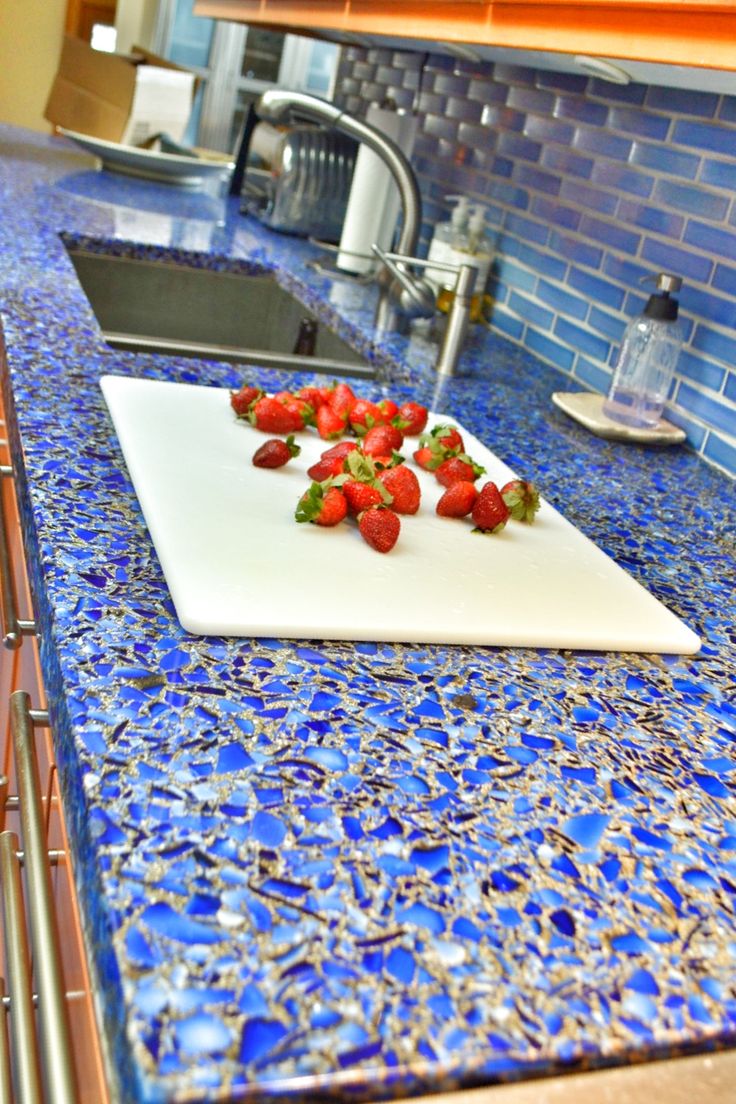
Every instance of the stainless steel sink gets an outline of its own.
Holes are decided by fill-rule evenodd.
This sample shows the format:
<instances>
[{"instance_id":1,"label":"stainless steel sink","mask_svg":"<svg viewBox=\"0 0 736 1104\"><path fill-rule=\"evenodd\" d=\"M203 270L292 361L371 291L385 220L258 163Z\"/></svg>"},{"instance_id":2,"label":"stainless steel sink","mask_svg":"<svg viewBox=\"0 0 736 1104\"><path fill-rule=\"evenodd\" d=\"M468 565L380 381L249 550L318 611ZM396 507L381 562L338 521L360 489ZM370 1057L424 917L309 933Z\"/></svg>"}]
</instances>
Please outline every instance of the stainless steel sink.
<instances>
[{"instance_id":1,"label":"stainless steel sink","mask_svg":"<svg viewBox=\"0 0 736 1104\"><path fill-rule=\"evenodd\" d=\"M249 274L198 269L167 262L153 261L69 249L69 254L84 291L101 326L106 342L115 348L257 364L267 367L323 372L330 375L373 376L376 368L331 330L269 274ZM308 355L296 349L306 343L314 348Z\"/></svg>"}]
</instances>

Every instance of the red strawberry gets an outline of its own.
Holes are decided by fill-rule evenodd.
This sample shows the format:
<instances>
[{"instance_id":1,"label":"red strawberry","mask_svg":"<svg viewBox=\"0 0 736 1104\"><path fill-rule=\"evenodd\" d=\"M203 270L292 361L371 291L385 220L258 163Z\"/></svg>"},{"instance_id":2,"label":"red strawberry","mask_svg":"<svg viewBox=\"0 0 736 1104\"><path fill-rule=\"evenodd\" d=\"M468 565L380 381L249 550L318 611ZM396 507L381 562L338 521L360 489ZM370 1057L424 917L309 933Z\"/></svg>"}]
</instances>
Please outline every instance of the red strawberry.
<instances>
[{"instance_id":1,"label":"red strawberry","mask_svg":"<svg viewBox=\"0 0 736 1104\"><path fill-rule=\"evenodd\" d=\"M344 470L344 457L340 456L335 456L328 458L322 458L310 466L307 470L307 474L310 479L314 481L321 482L330 479L339 474Z\"/></svg>"},{"instance_id":2,"label":"red strawberry","mask_svg":"<svg viewBox=\"0 0 736 1104\"><path fill-rule=\"evenodd\" d=\"M347 415L340 414L334 411L329 405L326 404L319 407L316 414L316 426L320 437L324 440L331 440L342 436L345 432Z\"/></svg>"},{"instance_id":3,"label":"red strawberry","mask_svg":"<svg viewBox=\"0 0 736 1104\"><path fill-rule=\"evenodd\" d=\"M295 444L293 435L290 435L285 441L280 439L271 439L265 442L257 449L252 459L254 466L262 468L276 468L284 466L291 459L299 455L301 451L301 447Z\"/></svg>"},{"instance_id":4,"label":"red strawberry","mask_svg":"<svg viewBox=\"0 0 736 1104\"><path fill-rule=\"evenodd\" d=\"M332 446L321 453L321 459L330 459L334 457L344 457L349 453L357 449L359 444L352 440L343 440Z\"/></svg>"},{"instance_id":5,"label":"red strawberry","mask_svg":"<svg viewBox=\"0 0 736 1104\"><path fill-rule=\"evenodd\" d=\"M356 516L370 507L384 504L385 497L380 485L362 482L354 479L349 479L340 486L347 501L349 513Z\"/></svg>"},{"instance_id":6,"label":"red strawberry","mask_svg":"<svg viewBox=\"0 0 736 1104\"><path fill-rule=\"evenodd\" d=\"M517 478L506 483L501 489L501 494L510 512L512 518L529 523L533 521L540 504L538 492L532 483Z\"/></svg>"},{"instance_id":7,"label":"red strawberry","mask_svg":"<svg viewBox=\"0 0 736 1104\"><path fill-rule=\"evenodd\" d=\"M306 402L315 412L327 401L325 389L312 386L306 386L299 389L296 393L296 397Z\"/></svg>"},{"instance_id":8,"label":"red strawberry","mask_svg":"<svg viewBox=\"0 0 736 1104\"><path fill-rule=\"evenodd\" d=\"M289 408L275 397L263 396L252 405L248 414L248 418L255 427L262 431L274 434L287 434L303 428L303 422L301 414L297 411Z\"/></svg>"},{"instance_id":9,"label":"red strawberry","mask_svg":"<svg viewBox=\"0 0 736 1104\"><path fill-rule=\"evenodd\" d=\"M435 471L436 478L444 487L450 487L454 482L461 481L473 482L481 475L485 473L485 469L476 463L466 454L462 453L456 456L452 456L444 460Z\"/></svg>"},{"instance_id":10,"label":"red strawberry","mask_svg":"<svg viewBox=\"0 0 736 1104\"><path fill-rule=\"evenodd\" d=\"M443 462L446 458L444 452L439 448L426 445L414 451L413 456L414 461L422 468L429 471L435 471Z\"/></svg>"},{"instance_id":11,"label":"red strawberry","mask_svg":"<svg viewBox=\"0 0 736 1104\"><path fill-rule=\"evenodd\" d=\"M434 427L429 434L423 435L421 444L430 444L435 441L443 447L446 451L455 453L464 452L464 445L462 437L457 429L453 426L446 424L442 424Z\"/></svg>"},{"instance_id":12,"label":"red strawberry","mask_svg":"<svg viewBox=\"0 0 736 1104\"><path fill-rule=\"evenodd\" d=\"M314 408L307 402L303 399L287 391L276 392L273 397L282 403L288 409L298 413L302 420L302 427L314 423Z\"/></svg>"},{"instance_id":13,"label":"red strawberry","mask_svg":"<svg viewBox=\"0 0 736 1104\"><path fill-rule=\"evenodd\" d=\"M231 406L238 417L243 418L247 417L251 407L264 393L260 388L248 385L244 385L236 392L231 392L230 400Z\"/></svg>"},{"instance_id":14,"label":"red strawberry","mask_svg":"<svg viewBox=\"0 0 736 1104\"><path fill-rule=\"evenodd\" d=\"M426 426L428 416L428 412L427 408L415 402L406 402L400 406L394 422L401 430L405 435L414 436L419 435Z\"/></svg>"},{"instance_id":15,"label":"red strawberry","mask_svg":"<svg viewBox=\"0 0 736 1104\"><path fill-rule=\"evenodd\" d=\"M296 507L295 516L297 522L310 522L325 527L335 526L344 519L347 513L347 502L342 492L339 488L332 486L325 487L317 482L312 482L311 486L301 497Z\"/></svg>"},{"instance_id":16,"label":"red strawberry","mask_svg":"<svg viewBox=\"0 0 736 1104\"><path fill-rule=\"evenodd\" d=\"M383 412L379 405L368 400L358 398L349 413L349 422L352 430L359 436L363 435L374 426L383 425L385 420Z\"/></svg>"},{"instance_id":17,"label":"red strawberry","mask_svg":"<svg viewBox=\"0 0 736 1104\"><path fill-rule=\"evenodd\" d=\"M438 501L435 512L440 516L447 517L464 517L471 513L479 493L473 482L467 481L457 481L447 488Z\"/></svg>"},{"instance_id":18,"label":"red strawberry","mask_svg":"<svg viewBox=\"0 0 736 1104\"><path fill-rule=\"evenodd\" d=\"M400 450L403 444L403 434L394 426L388 425L377 425L368 429L361 442L361 447L364 454L374 457L391 456L394 451Z\"/></svg>"},{"instance_id":19,"label":"red strawberry","mask_svg":"<svg viewBox=\"0 0 736 1104\"><path fill-rule=\"evenodd\" d=\"M377 477L392 496L392 509L399 514L412 515L417 513L420 504L421 492L419 482L414 472L403 464L380 471Z\"/></svg>"},{"instance_id":20,"label":"red strawberry","mask_svg":"<svg viewBox=\"0 0 736 1104\"><path fill-rule=\"evenodd\" d=\"M333 411L347 419L357 399L351 387L346 382L341 382L336 384L330 390L328 396L328 405Z\"/></svg>"},{"instance_id":21,"label":"red strawberry","mask_svg":"<svg viewBox=\"0 0 736 1104\"><path fill-rule=\"evenodd\" d=\"M374 506L362 512L358 518L359 531L366 542L375 550L382 553L390 551L397 542L401 526L399 516L389 508L381 506Z\"/></svg>"},{"instance_id":22,"label":"red strawberry","mask_svg":"<svg viewBox=\"0 0 736 1104\"><path fill-rule=\"evenodd\" d=\"M388 398L383 398L378 404L382 411L386 422L389 422L399 414L399 407L396 402Z\"/></svg>"},{"instance_id":23,"label":"red strawberry","mask_svg":"<svg viewBox=\"0 0 736 1104\"><path fill-rule=\"evenodd\" d=\"M472 510L472 517L476 527L475 531L491 533L500 532L505 526L510 516L510 512L496 484L488 481L481 489Z\"/></svg>"}]
</instances>

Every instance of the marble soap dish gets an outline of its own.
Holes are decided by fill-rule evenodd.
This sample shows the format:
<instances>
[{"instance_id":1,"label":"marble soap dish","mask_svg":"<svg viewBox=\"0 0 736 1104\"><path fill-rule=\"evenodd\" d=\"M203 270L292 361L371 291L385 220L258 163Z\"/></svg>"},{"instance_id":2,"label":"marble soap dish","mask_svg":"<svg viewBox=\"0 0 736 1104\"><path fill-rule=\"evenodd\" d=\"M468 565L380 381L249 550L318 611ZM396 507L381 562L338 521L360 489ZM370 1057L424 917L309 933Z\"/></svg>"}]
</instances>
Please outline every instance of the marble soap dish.
<instances>
[{"instance_id":1,"label":"marble soap dish","mask_svg":"<svg viewBox=\"0 0 736 1104\"><path fill-rule=\"evenodd\" d=\"M684 431L663 419L653 428L644 428L630 427L617 422L603 413L604 396L595 393L583 392L553 392L552 401L557 407L598 436L611 440L664 445L680 443L687 439Z\"/></svg>"}]
</instances>

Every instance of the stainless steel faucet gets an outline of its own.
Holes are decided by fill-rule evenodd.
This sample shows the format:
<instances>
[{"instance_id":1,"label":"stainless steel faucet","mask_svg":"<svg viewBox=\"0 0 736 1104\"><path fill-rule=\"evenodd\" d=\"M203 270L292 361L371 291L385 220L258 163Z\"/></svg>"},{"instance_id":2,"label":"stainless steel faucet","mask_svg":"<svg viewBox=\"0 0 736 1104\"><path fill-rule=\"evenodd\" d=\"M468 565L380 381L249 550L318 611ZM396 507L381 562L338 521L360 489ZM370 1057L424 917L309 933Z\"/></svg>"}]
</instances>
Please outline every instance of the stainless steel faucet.
<instances>
[{"instance_id":1,"label":"stainless steel faucet","mask_svg":"<svg viewBox=\"0 0 736 1104\"><path fill-rule=\"evenodd\" d=\"M386 165L397 184L402 208L402 223L395 253L387 253L374 245L373 250L394 277L389 293L397 309L410 318L431 317L435 314L435 291L427 280L414 275L406 265L427 267L427 262L415 257L421 226L421 199L415 174L408 160L396 143L374 127L347 114L333 104L308 94L279 89L269 89L262 94L256 106L256 113L261 118L276 121L287 116L296 116L334 128L368 146ZM470 316L470 304L476 272L472 265L444 266L433 261L432 268L450 267L457 275L454 298L436 368L439 374L452 375L455 370Z\"/></svg>"}]
</instances>

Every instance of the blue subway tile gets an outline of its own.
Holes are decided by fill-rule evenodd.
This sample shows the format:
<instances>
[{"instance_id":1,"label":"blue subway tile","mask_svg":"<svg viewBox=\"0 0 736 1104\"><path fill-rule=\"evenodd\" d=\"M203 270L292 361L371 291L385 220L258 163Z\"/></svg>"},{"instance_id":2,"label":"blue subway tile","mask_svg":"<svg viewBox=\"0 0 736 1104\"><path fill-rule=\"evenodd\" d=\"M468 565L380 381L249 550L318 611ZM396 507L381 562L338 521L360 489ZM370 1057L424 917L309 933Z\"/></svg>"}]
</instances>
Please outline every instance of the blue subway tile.
<instances>
[{"instance_id":1,"label":"blue subway tile","mask_svg":"<svg viewBox=\"0 0 736 1104\"><path fill-rule=\"evenodd\" d=\"M679 296L683 309L687 312L714 324L726 327L736 327L736 303L731 299L727 299L714 295L708 290L702 290L686 283L683 287Z\"/></svg>"},{"instance_id":2,"label":"blue subway tile","mask_svg":"<svg viewBox=\"0 0 736 1104\"><path fill-rule=\"evenodd\" d=\"M668 421L684 430L686 434L688 443L696 450L700 450L702 447L707 435L707 430L697 422L690 418L674 404L669 404L665 410L665 416Z\"/></svg>"},{"instance_id":3,"label":"blue subway tile","mask_svg":"<svg viewBox=\"0 0 736 1104\"><path fill-rule=\"evenodd\" d=\"M670 116L650 114L646 111L620 107L612 107L609 113L608 125L615 129L650 139L662 140L666 139L670 126Z\"/></svg>"},{"instance_id":4,"label":"blue subway tile","mask_svg":"<svg viewBox=\"0 0 736 1104\"><path fill-rule=\"evenodd\" d=\"M522 134L512 131L507 131L499 133L497 146L499 153L512 157L538 163L543 148L541 143L528 138Z\"/></svg>"},{"instance_id":5,"label":"blue subway tile","mask_svg":"<svg viewBox=\"0 0 736 1104\"><path fill-rule=\"evenodd\" d=\"M619 317L611 314L595 305L591 307L588 319L588 324L595 330L603 334L617 345L621 343L626 326L626 322Z\"/></svg>"},{"instance_id":6,"label":"blue subway tile","mask_svg":"<svg viewBox=\"0 0 736 1104\"><path fill-rule=\"evenodd\" d=\"M524 324L517 318L509 314L502 308L494 307L491 318L491 324L492 328L515 340L520 340L524 331Z\"/></svg>"},{"instance_id":7,"label":"blue subway tile","mask_svg":"<svg viewBox=\"0 0 736 1104\"><path fill-rule=\"evenodd\" d=\"M677 363L677 374L715 392L721 390L726 373L724 368L716 366L711 362L695 355L688 349L682 348Z\"/></svg>"},{"instance_id":8,"label":"blue subway tile","mask_svg":"<svg viewBox=\"0 0 736 1104\"><path fill-rule=\"evenodd\" d=\"M736 370L728 373L725 387L723 392L725 397L734 404L736 404Z\"/></svg>"},{"instance_id":9,"label":"blue subway tile","mask_svg":"<svg viewBox=\"0 0 736 1104\"><path fill-rule=\"evenodd\" d=\"M615 194L606 192L575 180L563 180L560 192L561 198L602 214L613 215L619 199Z\"/></svg>"},{"instance_id":10,"label":"blue subway tile","mask_svg":"<svg viewBox=\"0 0 736 1104\"><path fill-rule=\"evenodd\" d=\"M697 390L682 380L678 386L676 396L677 404L710 426L724 431L732 436L736 437L736 407L717 402L712 397Z\"/></svg>"},{"instance_id":11,"label":"blue subway tile","mask_svg":"<svg viewBox=\"0 0 736 1104\"><path fill-rule=\"evenodd\" d=\"M683 241L696 246L702 250L725 256L728 260L733 260L736 256L736 233L714 227L696 220L689 220L683 236Z\"/></svg>"},{"instance_id":12,"label":"blue subway tile","mask_svg":"<svg viewBox=\"0 0 736 1104\"><path fill-rule=\"evenodd\" d=\"M632 142L628 139L612 134L607 130L598 130L580 126L576 132L573 144L576 149L581 149L591 153L596 153L623 162L628 161L632 148Z\"/></svg>"},{"instance_id":13,"label":"blue subway tile","mask_svg":"<svg viewBox=\"0 0 736 1104\"><path fill-rule=\"evenodd\" d=\"M433 83L434 91L441 94L460 96L466 96L469 88L470 80L467 76L461 76L454 73L442 73L435 75Z\"/></svg>"},{"instance_id":14,"label":"blue subway tile","mask_svg":"<svg viewBox=\"0 0 736 1104\"><path fill-rule=\"evenodd\" d=\"M540 275L562 282L567 268L567 263L551 254L543 252L509 235L503 234L499 242L499 249L508 253Z\"/></svg>"},{"instance_id":15,"label":"blue subway tile","mask_svg":"<svg viewBox=\"0 0 736 1104\"><path fill-rule=\"evenodd\" d=\"M643 278L651 275L651 268L634 261L607 254L603 264L603 271L606 275L630 288L637 287Z\"/></svg>"},{"instance_id":16,"label":"blue subway tile","mask_svg":"<svg viewBox=\"0 0 736 1104\"><path fill-rule=\"evenodd\" d=\"M543 196L537 196L532 199L531 212L548 223L559 225L569 230L576 230L580 223L581 215L579 210L559 204L556 200Z\"/></svg>"},{"instance_id":17,"label":"blue subway tile","mask_svg":"<svg viewBox=\"0 0 736 1104\"><path fill-rule=\"evenodd\" d=\"M489 128L498 127L510 130L522 131L527 117L522 113L514 110L502 104L485 104L481 116L481 123Z\"/></svg>"},{"instance_id":18,"label":"blue subway tile","mask_svg":"<svg viewBox=\"0 0 736 1104\"><path fill-rule=\"evenodd\" d=\"M554 318L554 313L517 292L512 292L509 298L508 305L509 309L518 315L528 323L540 330L546 331L550 329Z\"/></svg>"},{"instance_id":19,"label":"blue subway tile","mask_svg":"<svg viewBox=\"0 0 736 1104\"><path fill-rule=\"evenodd\" d=\"M444 116L426 115L424 122L424 128L426 133L433 137L456 139L458 124L454 121Z\"/></svg>"},{"instance_id":20,"label":"blue subway tile","mask_svg":"<svg viewBox=\"0 0 736 1104\"><path fill-rule=\"evenodd\" d=\"M494 261L493 268L499 279L509 285L521 290L532 291L535 287L537 280L537 275L516 264L507 257L501 254Z\"/></svg>"},{"instance_id":21,"label":"blue subway tile","mask_svg":"<svg viewBox=\"0 0 736 1104\"><path fill-rule=\"evenodd\" d=\"M646 198L650 197L654 183L654 178L647 173L610 161L599 161L594 166L591 179L596 183L614 189L627 192Z\"/></svg>"},{"instance_id":22,"label":"blue subway tile","mask_svg":"<svg viewBox=\"0 0 736 1104\"><path fill-rule=\"evenodd\" d=\"M462 144L467 145L479 151L493 153L496 145L496 135L478 122L459 121L457 132L458 141Z\"/></svg>"},{"instance_id":23,"label":"blue subway tile","mask_svg":"<svg viewBox=\"0 0 736 1104\"><path fill-rule=\"evenodd\" d=\"M497 62L494 66L493 70L495 79L502 81L508 84L522 84L533 85L536 73L535 69L511 64Z\"/></svg>"},{"instance_id":24,"label":"blue subway tile","mask_svg":"<svg viewBox=\"0 0 736 1104\"><path fill-rule=\"evenodd\" d=\"M540 170L527 164L520 164L517 169L516 178L519 183L534 190L540 191L550 195L559 195L561 183L561 177Z\"/></svg>"},{"instance_id":25,"label":"blue subway tile","mask_svg":"<svg viewBox=\"0 0 736 1104\"><path fill-rule=\"evenodd\" d=\"M603 249L581 239L571 237L553 230L550 236L549 245L554 252L576 263L595 269L599 268L603 257Z\"/></svg>"},{"instance_id":26,"label":"blue subway tile","mask_svg":"<svg viewBox=\"0 0 736 1104\"><path fill-rule=\"evenodd\" d=\"M647 95L648 85L633 83L626 85L617 85L605 80L597 78L591 81L590 91L591 95L604 99L607 103L613 101L625 102L631 104L643 104Z\"/></svg>"},{"instance_id":27,"label":"blue subway tile","mask_svg":"<svg viewBox=\"0 0 736 1104\"><path fill-rule=\"evenodd\" d=\"M468 94L469 98L479 101L483 105L491 103L497 103L501 104L505 103L506 95L506 85L496 82L490 79L477 79L471 80L468 90Z\"/></svg>"},{"instance_id":28,"label":"blue subway tile","mask_svg":"<svg viewBox=\"0 0 736 1104\"><path fill-rule=\"evenodd\" d=\"M482 107L479 103L467 99L454 96L450 96L447 100L445 111L448 117L471 123L478 123L481 117Z\"/></svg>"},{"instance_id":29,"label":"blue subway tile","mask_svg":"<svg viewBox=\"0 0 736 1104\"><path fill-rule=\"evenodd\" d=\"M557 117L596 126L601 126L605 125L608 110L606 106L580 97L564 96L559 96L556 101L554 114Z\"/></svg>"},{"instance_id":30,"label":"blue subway tile","mask_svg":"<svg viewBox=\"0 0 736 1104\"><path fill-rule=\"evenodd\" d=\"M504 227L506 231L513 234L522 240L540 245L546 244L549 236L549 227L543 222L533 220L513 212L509 212L506 217Z\"/></svg>"},{"instance_id":31,"label":"blue subway tile","mask_svg":"<svg viewBox=\"0 0 736 1104\"><path fill-rule=\"evenodd\" d=\"M648 92L646 100L647 108L664 111L670 114L675 113L710 118L714 117L718 106L719 98L718 93L700 92L689 89L669 87L652 86Z\"/></svg>"},{"instance_id":32,"label":"blue subway tile","mask_svg":"<svg viewBox=\"0 0 736 1104\"><path fill-rule=\"evenodd\" d=\"M534 330L529 330L526 337L526 346L544 360L567 372L571 370L574 360L574 353L568 348L552 339L546 335Z\"/></svg>"},{"instance_id":33,"label":"blue subway tile","mask_svg":"<svg viewBox=\"0 0 736 1104\"><path fill-rule=\"evenodd\" d=\"M589 299L591 303L603 304L611 308L620 310L624 302L625 292L618 286L599 276L573 266L570 270L568 278L568 285L576 289Z\"/></svg>"},{"instance_id":34,"label":"blue subway tile","mask_svg":"<svg viewBox=\"0 0 736 1104\"><path fill-rule=\"evenodd\" d=\"M618 207L617 216L624 221L641 227L652 232L661 234L675 239L679 238L685 221L683 217L653 206L626 199L622 199Z\"/></svg>"},{"instance_id":35,"label":"blue subway tile","mask_svg":"<svg viewBox=\"0 0 736 1104\"><path fill-rule=\"evenodd\" d=\"M683 184L676 181L663 179L658 182L655 191L655 199L669 207L673 207L699 216L706 219L717 221L723 220L728 209L730 200L724 195L715 194L695 185Z\"/></svg>"},{"instance_id":36,"label":"blue subway tile","mask_svg":"<svg viewBox=\"0 0 736 1104\"><path fill-rule=\"evenodd\" d=\"M506 102L510 107L527 112L536 113L542 115L549 115L553 113L555 102L555 96L551 93L535 87L511 86L509 89Z\"/></svg>"},{"instance_id":37,"label":"blue subway tile","mask_svg":"<svg viewBox=\"0 0 736 1104\"><path fill-rule=\"evenodd\" d=\"M709 124L686 120L680 120L675 122L671 138L672 143L680 144L719 153L728 156L733 156L734 136L732 129L716 124Z\"/></svg>"},{"instance_id":38,"label":"blue subway tile","mask_svg":"<svg viewBox=\"0 0 736 1104\"><path fill-rule=\"evenodd\" d=\"M560 286L541 279L538 285L536 295L541 301L546 303L556 311L579 320L585 319L589 306L588 300L575 295Z\"/></svg>"},{"instance_id":39,"label":"blue subway tile","mask_svg":"<svg viewBox=\"0 0 736 1104\"><path fill-rule=\"evenodd\" d=\"M705 255L685 250L671 244L653 239L646 239L642 248L642 257L660 269L691 279L702 281L707 281L713 268L713 262Z\"/></svg>"},{"instance_id":40,"label":"blue subway tile","mask_svg":"<svg viewBox=\"0 0 736 1104\"><path fill-rule=\"evenodd\" d=\"M611 379L611 372L583 356L577 356L573 375L594 390L602 394L607 394Z\"/></svg>"},{"instance_id":41,"label":"blue subway tile","mask_svg":"<svg viewBox=\"0 0 736 1104\"><path fill-rule=\"evenodd\" d=\"M610 352L610 344L600 337L562 317L558 317L553 332L563 341L578 351L588 355L603 363L607 362Z\"/></svg>"},{"instance_id":42,"label":"blue subway tile","mask_svg":"<svg viewBox=\"0 0 736 1104\"><path fill-rule=\"evenodd\" d=\"M692 346L709 356L714 357L726 364L732 366L736 365L736 338L721 333L703 324L696 325L694 336L691 341Z\"/></svg>"},{"instance_id":43,"label":"blue subway tile","mask_svg":"<svg viewBox=\"0 0 736 1104\"><path fill-rule=\"evenodd\" d=\"M597 219L586 215L581 221L580 232L586 236L602 242L610 248L633 255L637 252L641 238L640 235L625 229L612 220Z\"/></svg>"},{"instance_id":44,"label":"blue subway tile","mask_svg":"<svg viewBox=\"0 0 736 1104\"><path fill-rule=\"evenodd\" d=\"M736 191L736 161L719 161L708 158L703 161L700 180L704 183Z\"/></svg>"},{"instance_id":45,"label":"blue subway tile","mask_svg":"<svg viewBox=\"0 0 736 1104\"><path fill-rule=\"evenodd\" d=\"M538 87L554 89L571 93L584 94L588 80L587 75L541 70L537 74L535 80Z\"/></svg>"},{"instance_id":46,"label":"blue subway tile","mask_svg":"<svg viewBox=\"0 0 736 1104\"><path fill-rule=\"evenodd\" d=\"M484 195L489 198L521 210L529 209L529 196L527 191L504 181L490 179L484 190Z\"/></svg>"},{"instance_id":47,"label":"blue subway tile","mask_svg":"<svg viewBox=\"0 0 736 1104\"><path fill-rule=\"evenodd\" d=\"M490 170L494 175L509 179L512 177L515 162L509 158L499 157L494 157L491 162Z\"/></svg>"},{"instance_id":48,"label":"blue subway tile","mask_svg":"<svg viewBox=\"0 0 736 1104\"><path fill-rule=\"evenodd\" d=\"M719 115L720 118L727 121L736 122L736 96L730 95L725 95L723 98Z\"/></svg>"},{"instance_id":49,"label":"blue subway tile","mask_svg":"<svg viewBox=\"0 0 736 1104\"><path fill-rule=\"evenodd\" d=\"M736 477L736 446L711 432L708 436L706 443L703 449L703 456L731 475Z\"/></svg>"},{"instance_id":50,"label":"blue subway tile","mask_svg":"<svg viewBox=\"0 0 736 1104\"><path fill-rule=\"evenodd\" d=\"M631 163L641 165L665 173L690 179L695 179L702 159L696 155L672 149L659 144L652 144L636 141L633 147L630 158Z\"/></svg>"},{"instance_id":51,"label":"blue subway tile","mask_svg":"<svg viewBox=\"0 0 736 1104\"><path fill-rule=\"evenodd\" d=\"M571 150L553 145L546 145L542 147L541 162L545 167L555 170L563 174L567 174L586 179L590 179L595 163L593 159L575 153Z\"/></svg>"},{"instance_id":52,"label":"blue subway tile","mask_svg":"<svg viewBox=\"0 0 736 1104\"><path fill-rule=\"evenodd\" d=\"M545 142L556 142L568 147L572 142L574 135L574 128L569 124L550 117L543 117L532 115L526 118L524 132L528 137Z\"/></svg>"},{"instance_id":53,"label":"blue subway tile","mask_svg":"<svg viewBox=\"0 0 736 1104\"><path fill-rule=\"evenodd\" d=\"M718 264L712 279L712 286L729 294L736 297L736 268L731 268L725 265Z\"/></svg>"}]
</instances>

